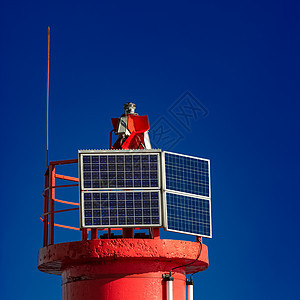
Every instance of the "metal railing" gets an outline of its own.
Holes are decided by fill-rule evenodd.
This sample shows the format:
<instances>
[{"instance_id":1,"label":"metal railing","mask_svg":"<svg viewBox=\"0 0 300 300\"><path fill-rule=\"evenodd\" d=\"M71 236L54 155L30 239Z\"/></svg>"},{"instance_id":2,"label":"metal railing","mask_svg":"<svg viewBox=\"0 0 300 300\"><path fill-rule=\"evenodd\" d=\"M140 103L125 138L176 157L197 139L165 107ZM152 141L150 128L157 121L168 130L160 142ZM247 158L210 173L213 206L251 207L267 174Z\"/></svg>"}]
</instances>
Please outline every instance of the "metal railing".
<instances>
[{"instance_id":1,"label":"metal railing","mask_svg":"<svg viewBox=\"0 0 300 300\"><path fill-rule=\"evenodd\" d=\"M113 238L112 231L122 230L122 238L143 238L139 233L134 234L134 229L138 230L143 228L111 228L101 229L93 228L89 229L85 228L81 228L55 223L55 214L65 212L79 210L79 203L56 199L55 194L55 189L60 188L77 187L79 184L79 178L58 174L56 172L56 166L61 165L73 164L78 163L78 159L55 161L50 162L44 176L45 176L44 193L43 192L44 202L44 213L39 217L43 223L43 247L54 244L54 231L55 227L64 228L74 230L81 231L81 240L88 240L90 231L90 239L97 239L99 230L103 231L107 230L106 238ZM148 228L149 232L149 238L155 239L159 238L159 228ZM55 210L55 202L74 206L78 206L76 208L72 208L59 210ZM76 184L72 184L56 185L56 179L66 180L67 181L76 182Z\"/></svg>"},{"instance_id":2,"label":"metal railing","mask_svg":"<svg viewBox=\"0 0 300 300\"><path fill-rule=\"evenodd\" d=\"M62 165L78 163L78 159L68 160L56 161L50 162L48 167L45 173L45 184L43 196L44 196L44 212L40 217L43 222L43 247L54 244L54 226L58 227L81 231L81 229L76 227L69 226L55 223L54 220L55 214L58 213L70 211L79 210L79 203L71 202L58 199L55 198L55 189L60 188L74 187L78 186L79 179L74 177L64 175L56 174L56 165ZM55 202L57 202L78 207L74 208L59 210L55 210ZM58 185L55 184L55 178L73 182L77 182L76 184Z\"/></svg>"}]
</instances>

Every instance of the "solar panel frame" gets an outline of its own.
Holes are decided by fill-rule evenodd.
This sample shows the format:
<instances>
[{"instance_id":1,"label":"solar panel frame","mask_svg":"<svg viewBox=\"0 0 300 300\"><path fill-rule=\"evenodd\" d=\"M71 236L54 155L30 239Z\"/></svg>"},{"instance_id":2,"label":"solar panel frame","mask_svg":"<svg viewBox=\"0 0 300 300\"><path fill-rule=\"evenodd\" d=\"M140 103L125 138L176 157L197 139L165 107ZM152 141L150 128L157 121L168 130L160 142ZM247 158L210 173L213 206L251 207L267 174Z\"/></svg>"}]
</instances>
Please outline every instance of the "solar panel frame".
<instances>
[{"instance_id":1,"label":"solar panel frame","mask_svg":"<svg viewBox=\"0 0 300 300\"><path fill-rule=\"evenodd\" d=\"M163 221L163 227L168 231L185 234L192 235L200 236L208 238L212 238L212 222L211 205L211 200L203 197L194 197L189 194L180 193L176 192L168 192L164 191L163 194L163 203L164 209L163 214L164 212ZM208 202L209 208L209 234L205 234L202 230L202 232L196 232L184 230L176 229L172 229L172 227L169 223L168 218L168 210L169 206L168 202L167 197L168 194L178 196L191 198L197 200L203 200ZM199 222L194 222L197 224L203 223L203 220L199 219ZM181 209L181 215L184 211L184 209ZM180 222L183 223L183 217ZM192 222L190 219L188 222ZM184 227L184 225L181 226ZM171 221L171 216L170 219Z\"/></svg>"},{"instance_id":2,"label":"solar panel frame","mask_svg":"<svg viewBox=\"0 0 300 300\"><path fill-rule=\"evenodd\" d=\"M169 192L175 191L183 193L188 195L195 196L199 196L205 198L211 198L211 183L210 164L210 160L208 159L191 156L182 154L175 153L167 151L163 151L162 154L161 158L162 164L162 187L163 191L171 191ZM188 158L197 160L207 162L208 174L208 195L202 195L194 193L189 193L178 189L178 190L167 188L167 183L166 164L166 159L165 154L170 154L176 156Z\"/></svg>"},{"instance_id":3,"label":"solar panel frame","mask_svg":"<svg viewBox=\"0 0 300 300\"><path fill-rule=\"evenodd\" d=\"M162 206L161 204L162 200L161 190L135 190L133 191L81 191L81 206L82 208L80 214L81 224L81 228L129 228L136 227L134 228L162 227L163 222L162 213ZM137 199L129 200L119 200L117 195L124 194L125 198L127 194L132 194L133 197L141 192L142 198L144 194L150 194L149 200L136 200ZM125 223L110 224L112 219L118 219L121 217L127 218ZM93 199L95 194L100 194L99 206L94 210L94 203L97 202ZM95 218L99 219L99 224L92 224L88 224L87 219L91 219L92 223ZM116 208L112 210L110 206L112 201L116 201ZM91 194L91 201L85 201L84 196ZM102 194L108 194L108 200L102 200ZM109 199L112 194L116 194L117 200ZM138 217L144 220L140 224L135 222ZM152 222L145 224L144 221L145 218L149 218ZM135 221L133 224L128 224L128 219L131 218ZM124 201L124 207L119 208L119 202ZM83 209L86 203L90 203L91 207ZM141 207L134 206L138 201L141 201ZM149 207L144 207L145 201L149 201ZM107 202L107 209L103 208L103 202ZM111 211L117 210L116 215L112 216ZM90 217L85 216L86 212L92 213ZM157 192L158 199L151 196ZM123 215L118 215L120 210L124 210ZM158 217L158 223L154 223L153 220ZM99 216L95 217L94 212L99 212ZM108 221L108 224L103 224L104 219ZM132 201L132 207L127 204ZM149 211L149 216L144 213ZM155 200L156 204L151 205ZM106 217L104 213L109 213ZM130 211L133 214L129 214ZM158 210L158 213L155 211Z\"/></svg>"},{"instance_id":4,"label":"solar panel frame","mask_svg":"<svg viewBox=\"0 0 300 300\"><path fill-rule=\"evenodd\" d=\"M142 149L138 150L78 150L79 156L78 162L79 167L80 189L83 190L108 190L106 189L114 190L125 189L123 190L140 189L138 188L147 189L161 189L161 150L157 149ZM136 166L133 162L131 165L126 163L122 164L113 163L111 164L108 163L104 164L99 163L94 166L100 166L94 173L99 173L99 177L103 175L107 174L107 176L115 174L121 174L122 171L124 175L123 182L124 180L123 186L118 184L123 179L118 180L113 178L99 178L99 180L92 181L92 177L89 181L91 185L90 187L84 186L84 175L89 174L85 173L83 160L85 156L90 156L99 157L104 155L112 157L122 156L127 157L135 155L140 156L147 155L149 156L154 154L157 158L157 163L151 163L149 160L148 168L145 173L143 167L148 164L140 162L140 170L135 172L134 166ZM119 170L114 171L110 170L101 172L100 168L106 166L108 168L115 166L116 167L124 165L123 171ZM125 178L126 166L132 168L131 172L132 178ZM157 179L151 180L151 174L153 177L154 173L157 175ZM140 174L141 178L133 178L135 174ZM99 182L99 186L91 186L95 181L95 183ZM152 170L151 167L157 165L157 170ZM107 186L103 187L100 186L103 182L105 185L107 180ZM148 175L150 178L143 178L142 175ZM93 174L92 170L85 171ZM92 168L93 164L90 162L90 168ZM115 186L109 186L109 184L115 184ZM148 183L148 186L142 185ZM140 182L140 186L136 185ZM156 180L158 184L155 185Z\"/></svg>"},{"instance_id":5,"label":"solar panel frame","mask_svg":"<svg viewBox=\"0 0 300 300\"><path fill-rule=\"evenodd\" d=\"M208 159L190 156L171 152L167 151L163 151L161 159L162 163L162 194L163 216L163 227L166 229L164 230L180 233L205 237L212 238L212 225L211 202L211 183L210 164L210 160ZM177 156L206 161L208 166L208 181L209 179L208 188L208 196L191 193L183 192L178 190L168 189L167 186L166 163L165 154L169 154ZM180 195L178 196L188 197L200 200L207 200L209 203L209 218L210 230L209 235L198 232L194 232L181 230L177 230L170 228L168 220L168 211L167 194Z\"/></svg>"},{"instance_id":6,"label":"solar panel frame","mask_svg":"<svg viewBox=\"0 0 300 300\"><path fill-rule=\"evenodd\" d=\"M161 179L161 150L157 149L141 149L137 150L79 150L78 153L79 182L80 202L80 224L81 228L117 228L136 227L134 228L162 227L163 221L162 197L161 186L162 188ZM159 223L153 223L152 217L155 218L151 211L149 212L152 222L148 224L143 223L125 224L104 224L86 224L85 211L94 211L91 209L84 209L84 194L87 193L127 193L135 193L133 192L147 193L158 192L159 196L158 203L158 213ZM105 188L95 187L88 188L84 186L84 169L83 158L86 156L90 156L90 158L98 156L99 174L100 175L100 155L113 156L115 157L120 156L124 156L124 161L126 156L132 156L132 160L134 155L140 155L140 174L147 173L148 171L149 182L151 183L150 179L151 173L155 173L155 180L159 181L157 186L143 187L118 187L114 188L110 187ZM151 165L150 155L155 155L157 158L157 171L151 172ZM145 173L143 170L142 155L148 155L149 167ZM144 214L148 212L148 208L143 208L142 215L144 221L146 220ZM124 162L124 168L122 172L126 177L125 164ZM94 176L92 171L90 172L90 176ZM135 173L132 169L132 177ZM134 168L134 164L132 161L132 168Z\"/></svg>"}]
</instances>

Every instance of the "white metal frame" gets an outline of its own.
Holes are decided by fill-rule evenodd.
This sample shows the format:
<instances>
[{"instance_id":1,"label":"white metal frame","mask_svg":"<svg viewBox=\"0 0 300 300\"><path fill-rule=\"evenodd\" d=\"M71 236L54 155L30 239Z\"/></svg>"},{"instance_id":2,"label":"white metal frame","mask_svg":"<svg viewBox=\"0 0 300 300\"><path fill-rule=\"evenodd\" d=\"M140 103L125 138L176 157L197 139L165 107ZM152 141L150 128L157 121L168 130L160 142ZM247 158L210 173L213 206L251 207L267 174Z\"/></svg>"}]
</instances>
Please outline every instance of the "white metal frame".
<instances>
[{"instance_id":1,"label":"white metal frame","mask_svg":"<svg viewBox=\"0 0 300 300\"><path fill-rule=\"evenodd\" d=\"M80 178L79 181L80 190L96 191L103 190L103 191L108 190L126 190L141 189L146 190L161 189L161 150L145 149L142 149L138 150L79 150L78 152L79 156L78 161ZM105 155L103 154L112 155L118 155L122 154L124 155L128 154L129 155L133 155L131 154L137 155L152 154L152 153L157 155L158 159L158 172L157 170L158 176L158 187L125 187L119 188L121 187L111 188L84 188L83 185L83 170L82 166L83 162L82 163L83 155L81 154L92 155Z\"/></svg>"},{"instance_id":2,"label":"white metal frame","mask_svg":"<svg viewBox=\"0 0 300 300\"><path fill-rule=\"evenodd\" d=\"M130 228L137 227L141 228L158 227L162 227L163 221L163 216L162 212L163 210L161 189L162 185L161 168L161 149L141 149L137 150L133 149L134 150L78 150L79 186L80 212L80 224L81 228L126 228L124 227ZM135 154L139 155L148 154L157 154L158 158L158 177L159 187L151 187L147 188L143 187L125 188L95 188L83 189L83 170L82 166L83 164L82 160L83 156L82 154L93 155L101 155L105 154L110 155L124 155L128 154ZM137 225L139 224L129 225L85 225L85 221L83 205L83 194L90 192L101 192L105 193L114 192L131 192L159 192L159 212L160 224L146 224Z\"/></svg>"},{"instance_id":3,"label":"white metal frame","mask_svg":"<svg viewBox=\"0 0 300 300\"><path fill-rule=\"evenodd\" d=\"M132 228L137 228L137 227L141 228L158 227L162 227L162 208L161 206L162 198L160 190L150 190L152 191L146 190L136 190L132 191L133 192L158 192L159 197L158 202L159 200L159 207L158 205L160 223L158 224L146 224L118 225L85 225L85 219L83 205L83 195L86 193L94 193L92 192L106 193L131 192L131 191L125 190L127 191L81 191L81 200L82 198L81 206L81 210L80 214L81 216L81 228Z\"/></svg>"}]
</instances>

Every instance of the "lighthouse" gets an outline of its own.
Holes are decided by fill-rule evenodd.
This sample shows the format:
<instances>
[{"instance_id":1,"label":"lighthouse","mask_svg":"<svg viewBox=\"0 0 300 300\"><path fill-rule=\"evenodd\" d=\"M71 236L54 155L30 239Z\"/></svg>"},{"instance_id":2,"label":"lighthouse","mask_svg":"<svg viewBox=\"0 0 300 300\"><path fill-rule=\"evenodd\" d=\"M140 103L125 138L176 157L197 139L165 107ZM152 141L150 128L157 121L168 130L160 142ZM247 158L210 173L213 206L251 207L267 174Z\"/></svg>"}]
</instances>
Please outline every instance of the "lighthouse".
<instances>
[{"instance_id":1,"label":"lighthouse","mask_svg":"<svg viewBox=\"0 0 300 300\"><path fill-rule=\"evenodd\" d=\"M211 215L210 160L151 148L148 131L150 130L148 116L138 114L134 103L129 102L124 105L124 113L118 118L112 118L112 129L109 135L109 144L107 149L78 149L78 158L67 160L49 162L45 174L43 225L43 246L38 253L38 269L43 272L61 276L62 300L136 300L172 300L193 299L193 281L186 279L188 275L208 269L208 249L201 238L212 238ZM55 210L56 197L55 192L57 188L68 188L69 186L78 187L79 201L65 202L73 207L62 210ZM57 226L81 231L81 239L77 241L59 243L55 243L55 230ZM78 214L80 226L76 229L70 226L57 224L55 220L56 213L63 213L74 209ZM160 239L160 229L195 236L195 241ZM78 177L56 174L56 165L78 164ZM69 184L55 185L56 178L64 180Z\"/></svg>"}]
</instances>

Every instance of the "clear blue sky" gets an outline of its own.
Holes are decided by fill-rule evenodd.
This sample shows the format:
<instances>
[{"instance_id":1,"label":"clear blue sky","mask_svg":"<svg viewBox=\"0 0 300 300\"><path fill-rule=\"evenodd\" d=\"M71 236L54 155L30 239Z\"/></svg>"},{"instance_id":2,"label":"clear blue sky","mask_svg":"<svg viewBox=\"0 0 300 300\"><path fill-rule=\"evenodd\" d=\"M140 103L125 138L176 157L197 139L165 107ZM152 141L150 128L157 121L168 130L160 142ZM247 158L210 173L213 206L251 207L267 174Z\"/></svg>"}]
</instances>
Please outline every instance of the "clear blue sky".
<instances>
[{"instance_id":1,"label":"clear blue sky","mask_svg":"<svg viewBox=\"0 0 300 300\"><path fill-rule=\"evenodd\" d=\"M300 175L299 152L299 129L300 5L298 1L188 1L176 2L114 1L110 4L106 1L2 1L0 5L0 70L2 186L0 255L1 259L1 299L60 299L60 277L37 271L37 253L42 244L42 224L39 219L43 209L43 174L45 170L45 140L47 41L47 25L51 27L50 110L50 160L77 158L77 149L101 149L108 147L108 133L111 128L110 117L119 117L124 102L131 101L136 102L138 114L149 114L151 128L166 128L169 137L161 139L152 131L151 135L157 146L167 150L211 159L212 175L213 240L203 240L209 246L210 268L195 277L197 299L296 299L299 295L300 239L299 228L299 183ZM184 110L190 116L185 119L175 114L186 99L179 98L189 90L202 111ZM57 242L75 238L75 233L58 228ZM164 238L191 238L183 235L162 234ZM66 200L78 200L78 193L67 195Z\"/></svg>"}]
</instances>

